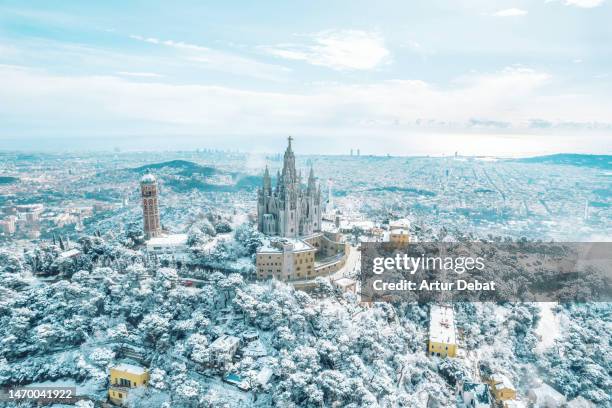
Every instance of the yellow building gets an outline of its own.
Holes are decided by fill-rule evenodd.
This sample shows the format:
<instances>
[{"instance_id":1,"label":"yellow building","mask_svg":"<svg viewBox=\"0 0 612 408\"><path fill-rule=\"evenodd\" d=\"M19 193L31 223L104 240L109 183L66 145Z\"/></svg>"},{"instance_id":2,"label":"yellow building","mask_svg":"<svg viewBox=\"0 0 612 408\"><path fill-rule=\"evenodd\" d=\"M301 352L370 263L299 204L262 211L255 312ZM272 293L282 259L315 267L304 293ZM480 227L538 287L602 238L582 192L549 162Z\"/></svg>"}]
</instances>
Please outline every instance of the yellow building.
<instances>
[{"instance_id":1,"label":"yellow building","mask_svg":"<svg viewBox=\"0 0 612 408\"><path fill-rule=\"evenodd\" d=\"M281 281L285 281L314 278L314 268L316 248L301 240L297 239L283 239L271 243L259 249L256 256L256 261L257 275L259 279L268 279L275 278Z\"/></svg>"},{"instance_id":2,"label":"yellow building","mask_svg":"<svg viewBox=\"0 0 612 408\"><path fill-rule=\"evenodd\" d=\"M131 388L146 386L149 380L149 374L145 368L135 365L124 363L120 364L110 368L110 377L109 398L112 403L120 405L125 401Z\"/></svg>"},{"instance_id":3,"label":"yellow building","mask_svg":"<svg viewBox=\"0 0 612 408\"><path fill-rule=\"evenodd\" d=\"M257 279L269 279L274 278L281 281L301 281L312 280L319 276L327 276L341 269L345 264L349 250L347 242L342 242L340 234L325 232L299 238L284 238L271 240L258 250L256 256Z\"/></svg>"},{"instance_id":4,"label":"yellow building","mask_svg":"<svg viewBox=\"0 0 612 408\"><path fill-rule=\"evenodd\" d=\"M495 398L498 402L516 399L516 390L511 382L507 376L500 374L494 374L488 382L491 386L492 392Z\"/></svg>"},{"instance_id":5,"label":"yellow building","mask_svg":"<svg viewBox=\"0 0 612 408\"><path fill-rule=\"evenodd\" d=\"M457 347L456 334L454 322L454 311L451 307L432 305L430 311L430 324L429 331L428 352L431 356L448 357L455 357L457 352Z\"/></svg>"},{"instance_id":6,"label":"yellow building","mask_svg":"<svg viewBox=\"0 0 612 408\"><path fill-rule=\"evenodd\" d=\"M408 230L403 228L396 228L390 230L389 235L389 242L397 246L401 246L406 245L410 242L410 238Z\"/></svg>"}]
</instances>

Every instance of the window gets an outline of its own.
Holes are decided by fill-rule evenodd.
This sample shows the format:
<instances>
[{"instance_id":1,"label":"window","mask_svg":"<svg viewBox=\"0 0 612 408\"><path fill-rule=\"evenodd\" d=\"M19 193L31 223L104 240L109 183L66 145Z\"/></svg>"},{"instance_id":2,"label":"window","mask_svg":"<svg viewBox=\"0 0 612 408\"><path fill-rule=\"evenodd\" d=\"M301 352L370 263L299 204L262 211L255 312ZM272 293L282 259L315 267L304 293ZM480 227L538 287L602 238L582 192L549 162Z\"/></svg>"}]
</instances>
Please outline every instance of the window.
<instances>
[{"instance_id":1,"label":"window","mask_svg":"<svg viewBox=\"0 0 612 408\"><path fill-rule=\"evenodd\" d=\"M118 393L118 396L121 400L123 397L122 393Z\"/></svg>"}]
</instances>

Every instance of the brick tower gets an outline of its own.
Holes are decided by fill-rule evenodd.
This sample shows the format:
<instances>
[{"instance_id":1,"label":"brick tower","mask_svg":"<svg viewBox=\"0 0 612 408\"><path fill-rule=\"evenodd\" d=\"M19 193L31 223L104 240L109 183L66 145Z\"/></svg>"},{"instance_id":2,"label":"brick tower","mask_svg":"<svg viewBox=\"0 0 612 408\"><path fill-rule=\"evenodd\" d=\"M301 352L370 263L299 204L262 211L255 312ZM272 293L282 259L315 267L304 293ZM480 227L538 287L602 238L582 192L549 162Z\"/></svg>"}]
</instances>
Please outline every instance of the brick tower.
<instances>
[{"instance_id":1,"label":"brick tower","mask_svg":"<svg viewBox=\"0 0 612 408\"><path fill-rule=\"evenodd\" d=\"M146 239L149 239L153 237L157 237L161 235L161 229L158 202L158 186L156 178L151 174L147 174L142 177L140 184L143 210L144 232Z\"/></svg>"}]
</instances>

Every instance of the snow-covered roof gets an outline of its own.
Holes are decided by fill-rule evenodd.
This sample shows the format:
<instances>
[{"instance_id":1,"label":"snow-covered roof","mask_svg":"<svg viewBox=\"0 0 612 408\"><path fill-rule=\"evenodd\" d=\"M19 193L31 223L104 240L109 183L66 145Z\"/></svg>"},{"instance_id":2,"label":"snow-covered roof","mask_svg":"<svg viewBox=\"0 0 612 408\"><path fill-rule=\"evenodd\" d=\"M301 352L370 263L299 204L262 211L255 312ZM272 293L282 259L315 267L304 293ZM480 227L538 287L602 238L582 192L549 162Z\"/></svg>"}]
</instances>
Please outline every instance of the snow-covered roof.
<instances>
[{"instance_id":1,"label":"snow-covered roof","mask_svg":"<svg viewBox=\"0 0 612 408\"><path fill-rule=\"evenodd\" d=\"M502 374L496 373L491 378L492 381L495 386L496 389L505 388L514 390L514 387L512 383L508 377Z\"/></svg>"},{"instance_id":2,"label":"snow-covered roof","mask_svg":"<svg viewBox=\"0 0 612 408\"><path fill-rule=\"evenodd\" d=\"M410 227L411 223L409 219L403 218L404 219L399 219L388 222L391 229L398 228L404 229Z\"/></svg>"},{"instance_id":3,"label":"snow-covered roof","mask_svg":"<svg viewBox=\"0 0 612 408\"><path fill-rule=\"evenodd\" d=\"M355 280L350 278L343 277L334 281L333 283L337 286L341 288L343 288L356 284L356 282Z\"/></svg>"},{"instance_id":4,"label":"snow-covered roof","mask_svg":"<svg viewBox=\"0 0 612 408\"><path fill-rule=\"evenodd\" d=\"M147 247L154 246L160 246L164 247L181 246L187 244L188 236L187 234L171 234L152 238L147 241Z\"/></svg>"},{"instance_id":5,"label":"snow-covered roof","mask_svg":"<svg viewBox=\"0 0 612 408\"><path fill-rule=\"evenodd\" d=\"M257 382L262 385L266 385L269 381L273 374L273 372L271 368L267 367L263 367L257 375Z\"/></svg>"},{"instance_id":6,"label":"snow-covered roof","mask_svg":"<svg viewBox=\"0 0 612 408\"><path fill-rule=\"evenodd\" d=\"M224 351L229 350L235 346L239 343L239 339L237 337L229 335L223 335L215 340L210 346L211 349L220 350Z\"/></svg>"},{"instance_id":7,"label":"snow-covered roof","mask_svg":"<svg viewBox=\"0 0 612 408\"><path fill-rule=\"evenodd\" d=\"M432 305L430 311L429 341L448 344L456 344L456 337L454 319L454 312L452 307Z\"/></svg>"},{"instance_id":8,"label":"snow-covered roof","mask_svg":"<svg viewBox=\"0 0 612 408\"><path fill-rule=\"evenodd\" d=\"M574 399L568 402L567 403L567 407L570 408L594 408L595 404L581 396L579 396Z\"/></svg>"},{"instance_id":9,"label":"snow-covered roof","mask_svg":"<svg viewBox=\"0 0 612 408\"><path fill-rule=\"evenodd\" d=\"M121 363L117 365L110 368L113 370L121 371L136 375L141 375L145 373L146 372L146 368L139 366L127 363Z\"/></svg>"},{"instance_id":10,"label":"snow-covered roof","mask_svg":"<svg viewBox=\"0 0 612 408\"><path fill-rule=\"evenodd\" d=\"M149 173L147 174L145 174L141 179L141 183L146 184L152 184L156 183L157 180L156 180L155 176Z\"/></svg>"},{"instance_id":11,"label":"snow-covered roof","mask_svg":"<svg viewBox=\"0 0 612 408\"><path fill-rule=\"evenodd\" d=\"M255 357L260 357L265 356L268 354L264 345L261 340L258 339L251 342L245 347L243 348L242 353L244 356Z\"/></svg>"},{"instance_id":12,"label":"snow-covered roof","mask_svg":"<svg viewBox=\"0 0 612 408\"><path fill-rule=\"evenodd\" d=\"M508 400L504 401L504 407L507 408L526 408L526 404L523 401L519 400Z\"/></svg>"},{"instance_id":13,"label":"snow-covered roof","mask_svg":"<svg viewBox=\"0 0 612 408\"><path fill-rule=\"evenodd\" d=\"M368 230L375 227L375 225L373 221L365 220L341 220L340 223L340 229L345 230L347 230L355 228L359 228L363 230Z\"/></svg>"},{"instance_id":14,"label":"snow-covered roof","mask_svg":"<svg viewBox=\"0 0 612 408\"><path fill-rule=\"evenodd\" d=\"M300 239L294 238L283 238L281 239L271 240L264 243L262 247L257 252L270 253L279 253L283 252L283 246L290 246L292 251L296 252L301 251L314 250L315 248L306 242Z\"/></svg>"},{"instance_id":15,"label":"snow-covered roof","mask_svg":"<svg viewBox=\"0 0 612 408\"><path fill-rule=\"evenodd\" d=\"M63 252L60 253L59 257L62 258L70 258L78 255L81 253L79 249L73 248L74 249L67 250Z\"/></svg>"}]
</instances>

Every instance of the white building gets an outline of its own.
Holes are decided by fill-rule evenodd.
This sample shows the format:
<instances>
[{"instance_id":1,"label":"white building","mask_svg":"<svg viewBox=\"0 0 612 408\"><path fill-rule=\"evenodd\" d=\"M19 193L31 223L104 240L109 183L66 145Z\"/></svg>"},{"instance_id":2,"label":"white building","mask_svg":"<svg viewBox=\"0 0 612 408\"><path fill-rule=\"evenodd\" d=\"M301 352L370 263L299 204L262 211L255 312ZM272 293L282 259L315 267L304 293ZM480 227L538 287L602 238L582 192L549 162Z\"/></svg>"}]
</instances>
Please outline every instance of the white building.
<instances>
[{"instance_id":1,"label":"white building","mask_svg":"<svg viewBox=\"0 0 612 408\"><path fill-rule=\"evenodd\" d=\"M188 238L187 234L170 234L152 238L146 241L147 254L154 255L163 260L184 262L188 260L190 253L188 243L187 245Z\"/></svg>"},{"instance_id":2,"label":"white building","mask_svg":"<svg viewBox=\"0 0 612 408\"><path fill-rule=\"evenodd\" d=\"M215 340L210 346L211 356L211 364L218 367L224 368L231 363L240 343L239 338L231 335L223 335Z\"/></svg>"},{"instance_id":3,"label":"white building","mask_svg":"<svg viewBox=\"0 0 612 408\"><path fill-rule=\"evenodd\" d=\"M452 307L432 305L430 309L429 344L428 350L430 355L455 357L457 350L456 331L454 321L454 312Z\"/></svg>"}]
</instances>

